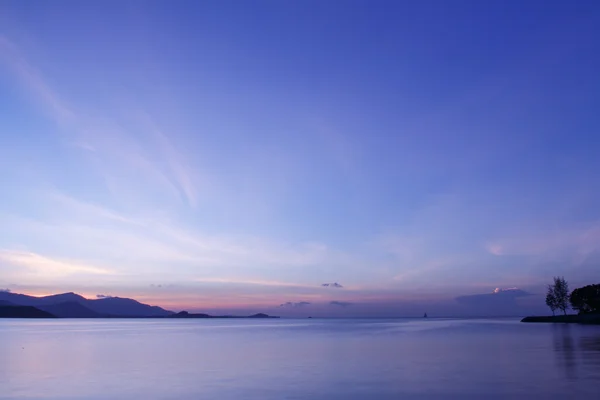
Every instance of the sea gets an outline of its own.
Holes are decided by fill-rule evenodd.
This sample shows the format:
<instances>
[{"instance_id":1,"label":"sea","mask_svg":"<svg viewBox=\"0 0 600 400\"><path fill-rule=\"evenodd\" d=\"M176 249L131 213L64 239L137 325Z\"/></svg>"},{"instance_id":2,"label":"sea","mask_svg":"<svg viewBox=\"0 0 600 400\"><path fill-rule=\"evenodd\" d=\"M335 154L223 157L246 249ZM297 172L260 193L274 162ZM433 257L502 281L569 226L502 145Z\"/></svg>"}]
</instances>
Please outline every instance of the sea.
<instances>
[{"instance_id":1,"label":"sea","mask_svg":"<svg viewBox=\"0 0 600 400\"><path fill-rule=\"evenodd\" d=\"M0 399L54 399L58 400L125 399L212 399L219 400L244 399L539 399L600 398L600 326L519 323L518 319L430 319L190 319L118 319L0 320Z\"/></svg>"}]
</instances>

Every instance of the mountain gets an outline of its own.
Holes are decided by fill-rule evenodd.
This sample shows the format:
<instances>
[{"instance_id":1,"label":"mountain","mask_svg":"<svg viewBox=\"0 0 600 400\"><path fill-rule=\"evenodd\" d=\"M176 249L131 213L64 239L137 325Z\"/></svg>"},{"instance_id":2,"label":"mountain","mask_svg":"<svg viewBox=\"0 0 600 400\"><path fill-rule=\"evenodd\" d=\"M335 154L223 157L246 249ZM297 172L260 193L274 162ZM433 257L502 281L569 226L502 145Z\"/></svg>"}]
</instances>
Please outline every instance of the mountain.
<instances>
[{"instance_id":1,"label":"mountain","mask_svg":"<svg viewBox=\"0 0 600 400\"><path fill-rule=\"evenodd\" d=\"M82 296L72 292L68 292L70 293L65 293L61 294L51 295L39 298L40 300L40 304L47 305L51 305L70 302L77 303L84 303L88 301L87 299Z\"/></svg>"},{"instance_id":2,"label":"mountain","mask_svg":"<svg viewBox=\"0 0 600 400\"><path fill-rule=\"evenodd\" d=\"M96 299L90 300L72 292L42 297L38 297L8 292L0 292L0 302L7 302L21 306L33 306L44 310L63 318L86 318L109 317L165 317L174 314L172 311L165 310L159 307L144 304L132 299L115 297Z\"/></svg>"},{"instance_id":3,"label":"mountain","mask_svg":"<svg viewBox=\"0 0 600 400\"><path fill-rule=\"evenodd\" d=\"M36 308L32 306L10 306L0 305L0 318L56 318L55 316L45 311Z\"/></svg>"},{"instance_id":4,"label":"mountain","mask_svg":"<svg viewBox=\"0 0 600 400\"><path fill-rule=\"evenodd\" d=\"M174 314L172 311L165 310L160 307L147 305L132 299L116 297L109 297L105 298L92 300L87 300L86 306L92 310L100 314L113 316L126 317L165 317Z\"/></svg>"},{"instance_id":5,"label":"mountain","mask_svg":"<svg viewBox=\"0 0 600 400\"><path fill-rule=\"evenodd\" d=\"M0 306L10 306L14 305L14 304L8 301L2 300L0 300Z\"/></svg>"},{"instance_id":6,"label":"mountain","mask_svg":"<svg viewBox=\"0 0 600 400\"><path fill-rule=\"evenodd\" d=\"M262 313L257 313L259 314L255 314L248 317L246 318L280 318L277 316L270 316L266 314Z\"/></svg>"},{"instance_id":7,"label":"mountain","mask_svg":"<svg viewBox=\"0 0 600 400\"><path fill-rule=\"evenodd\" d=\"M98 318L104 316L82 305L81 303L73 301L62 302L62 303L48 305L36 306L41 310L45 311L57 317L62 318Z\"/></svg>"},{"instance_id":8,"label":"mountain","mask_svg":"<svg viewBox=\"0 0 600 400\"><path fill-rule=\"evenodd\" d=\"M81 296L71 292L67 293L47 296L42 297L38 297L15 293L9 292L0 292L0 301L7 301L16 305L29 306L40 306L57 304L71 301L82 303L88 301L88 300Z\"/></svg>"}]
</instances>

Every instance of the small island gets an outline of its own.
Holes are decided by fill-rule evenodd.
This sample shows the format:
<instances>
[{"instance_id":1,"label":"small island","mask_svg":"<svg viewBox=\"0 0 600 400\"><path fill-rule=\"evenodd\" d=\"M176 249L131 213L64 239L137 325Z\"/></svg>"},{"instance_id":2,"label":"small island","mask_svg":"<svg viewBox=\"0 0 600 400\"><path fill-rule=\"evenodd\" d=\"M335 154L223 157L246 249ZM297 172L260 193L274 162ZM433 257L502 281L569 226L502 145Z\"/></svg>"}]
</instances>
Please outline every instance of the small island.
<instances>
[{"instance_id":1,"label":"small island","mask_svg":"<svg viewBox=\"0 0 600 400\"><path fill-rule=\"evenodd\" d=\"M248 316L213 316L208 314L200 313L190 313L186 311L181 311L181 312L171 315L165 318L195 319L212 318L214 319L217 318L259 318L267 319L272 318L281 318L276 316L270 316L264 313L260 313Z\"/></svg>"},{"instance_id":2,"label":"small island","mask_svg":"<svg viewBox=\"0 0 600 400\"><path fill-rule=\"evenodd\" d=\"M589 324L600 325L600 284L588 285L574 290L569 295L568 282L562 277L555 277L553 284L549 285L546 297L546 305L552 310L553 316L529 316L522 319L521 322L534 323L566 323ZM566 314L570 304L571 309L578 310L578 314ZM562 311L564 315L555 315L556 310Z\"/></svg>"}]
</instances>

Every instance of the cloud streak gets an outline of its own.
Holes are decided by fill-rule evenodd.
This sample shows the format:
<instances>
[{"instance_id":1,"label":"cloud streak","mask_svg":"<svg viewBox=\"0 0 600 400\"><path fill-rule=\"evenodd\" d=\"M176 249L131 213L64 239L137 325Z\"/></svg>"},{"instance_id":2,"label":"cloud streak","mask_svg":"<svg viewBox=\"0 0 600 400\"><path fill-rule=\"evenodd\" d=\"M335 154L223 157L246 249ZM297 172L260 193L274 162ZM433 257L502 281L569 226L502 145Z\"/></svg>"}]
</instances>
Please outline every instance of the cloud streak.
<instances>
[{"instance_id":1,"label":"cloud streak","mask_svg":"<svg viewBox=\"0 0 600 400\"><path fill-rule=\"evenodd\" d=\"M167 191L179 197L184 196L190 206L195 207L197 203L197 189L190 168L186 167L181 153L177 150L170 137L159 130L146 112L142 114L133 130L126 130L117 124L108 125L103 121L107 119L105 115L90 117L68 105L57 92L46 83L42 73L29 63L18 47L5 37L0 36L0 56L34 97L39 100L48 113L63 129L67 141L75 144L90 157L90 162L100 168L101 173L110 184L121 181L123 172L134 169L143 173L148 181L159 185ZM116 168L115 162L128 168ZM123 183L121 187L128 186Z\"/></svg>"},{"instance_id":2,"label":"cloud streak","mask_svg":"<svg viewBox=\"0 0 600 400\"><path fill-rule=\"evenodd\" d=\"M66 123L72 121L75 116L73 112L46 83L42 78L38 71L31 65L21 53L18 47L11 41L7 37L0 35L0 57L14 72L20 78L36 97L44 103L49 111L59 123Z\"/></svg>"},{"instance_id":3,"label":"cloud streak","mask_svg":"<svg viewBox=\"0 0 600 400\"><path fill-rule=\"evenodd\" d=\"M287 302L282 304L281 303L279 307L288 307L295 308L307 306L311 304L310 302L305 301L301 301L299 302Z\"/></svg>"},{"instance_id":4,"label":"cloud streak","mask_svg":"<svg viewBox=\"0 0 600 400\"><path fill-rule=\"evenodd\" d=\"M23 267L29 272L39 276L52 277L57 277L66 276L74 274L82 274L103 275L115 273L107 269L75 261L56 259L25 251L0 250L0 261L12 265Z\"/></svg>"},{"instance_id":5,"label":"cloud streak","mask_svg":"<svg viewBox=\"0 0 600 400\"><path fill-rule=\"evenodd\" d=\"M229 284L232 285L248 285L265 286L299 288L311 288L311 285L306 285L294 283L286 282L263 280L249 279L229 278L208 277L204 278L199 278L195 279L196 282L203 283Z\"/></svg>"},{"instance_id":6,"label":"cloud streak","mask_svg":"<svg viewBox=\"0 0 600 400\"><path fill-rule=\"evenodd\" d=\"M353 305L355 304L351 302L341 301L330 301L329 305L333 306L342 307L348 307Z\"/></svg>"}]
</instances>

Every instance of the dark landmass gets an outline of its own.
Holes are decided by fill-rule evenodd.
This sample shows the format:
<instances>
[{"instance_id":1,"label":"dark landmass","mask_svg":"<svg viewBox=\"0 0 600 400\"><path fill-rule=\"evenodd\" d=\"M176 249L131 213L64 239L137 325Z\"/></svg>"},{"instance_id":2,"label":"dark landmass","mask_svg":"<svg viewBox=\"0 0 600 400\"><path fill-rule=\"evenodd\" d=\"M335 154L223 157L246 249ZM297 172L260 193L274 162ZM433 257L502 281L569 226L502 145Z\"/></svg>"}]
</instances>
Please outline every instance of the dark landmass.
<instances>
[{"instance_id":1,"label":"dark landmass","mask_svg":"<svg viewBox=\"0 0 600 400\"><path fill-rule=\"evenodd\" d=\"M45 311L36 308L32 306L1 305L0 306L0 318L55 318L57 317Z\"/></svg>"},{"instance_id":2,"label":"dark landmass","mask_svg":"<svg viewBox=\"0 0 600 400\"><path fill-rule=\"evenodd\" d=\"M262 318L280 318L261 313L248 316L212 316L207 314L182 312L176 313L158 307L141 303L133 299L116 297L105 297L97 299L87 299L75 293L67 293L41 297L37 297L8 292L0 292L0 306L3 310L0 314L0 318L126 318Z\"/></svg>"},{"instance_id":3,"label":"dark landmass","mask_svg":"<svg viewBox=\"0 0 600 400\"><path fill-rule=\"evenodd\" d=\"M153 317L166 317L174 314L174 311L165 310L160 307L147 305L139 302L133 299L116 297L110 297L94 300L88 300L87 307L96 312L102 315L121 317L132 317L136 316Z\"/></svg>"},{"instance_id":4,"label":"dark landmass","mask_svg":"<svg viewBox=\"0 0 600 400\"><path fill-rule=\"evenodd\" d=\"M231 319L238 318L281 318L276 316L270 316L266 314L261 313L248 316L213 316L208 314L198 313L188 313L187 311L183 311L176 314L172 315L166 318L186 318L190 319L199 318L220 318L222 319L227 318Z\"/></svg>"},{"instance_id":5,"label":"dark landmass","mask_svg":"<svg viewBox=\"0 0 600 400\"><path fill-rule=\"evenodd\" d=\"M531 316L523 318L520 322L539 323L567 323L590 324L600 325L600 314L583 314L581 315L568 315L546 316Z\"/></svg>"},{"instance_id":6,"label":"dark landmass","mask_svg":"<svg viewBox=\"0 0 600 400\"><path fill-rule=\"evenodd\" d=\"M197 313L190 313L186 311L182 311L173 315L169 316L169 318L211 318L213 317L207 314Z\"/></svg>"},{"instance_id":7,"label":"dark landmass","mask_svg":"<svg viewBox=\"0 0 600 400\"><path fill-rule=\"evenodd\" d=\"M45 310L62 318L91 318L114 317L167 317L175 313L156 306L152 306L144 304L132 299L115 297L110 297L98 299L87 299L75 293L67 293L42 297L37 297L14 293L6 292L0 292L0 301L22 306L30 306Z\"/></svg>"},{"instance_id":8,"label":"dark landmass","mask_svg":"<svg viewBox=\"0 0 600 400\"><path fill-rule=\"evenodd\" d=\"M99 318L104 316L87 308L78 302L70 301L61 303L48 305L38 306L39 309L50 313L60 318Z\"/></svg>"},{"instance_id":9,"label":"dark landmass","mask_svg":"<svg viewBox=\"0 0 600 400\"><path fill-rule=\"evenodd\" d=\"M274 316L270 316L266 314L262 313L259 313L252 315L247 318L278 318L280 317Z\"/></svg>"}]
</instances>

